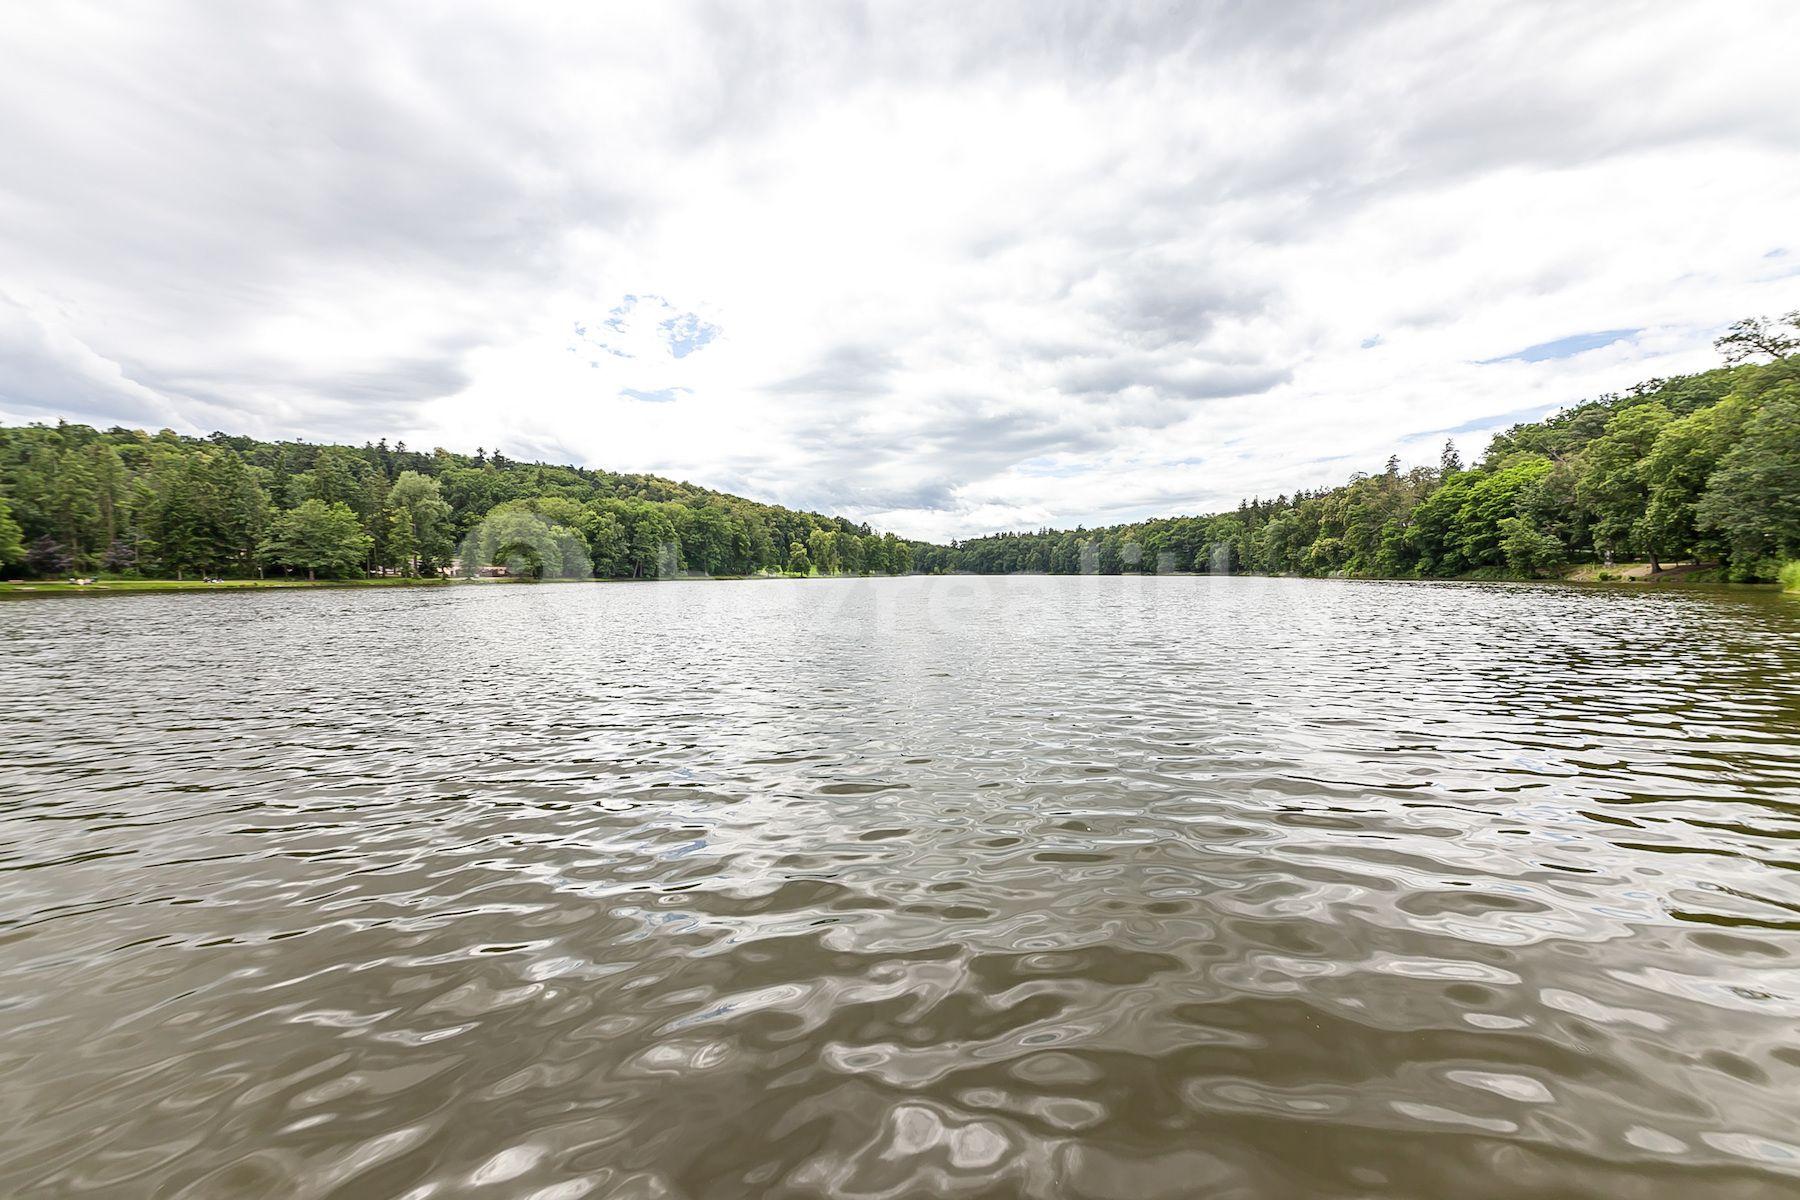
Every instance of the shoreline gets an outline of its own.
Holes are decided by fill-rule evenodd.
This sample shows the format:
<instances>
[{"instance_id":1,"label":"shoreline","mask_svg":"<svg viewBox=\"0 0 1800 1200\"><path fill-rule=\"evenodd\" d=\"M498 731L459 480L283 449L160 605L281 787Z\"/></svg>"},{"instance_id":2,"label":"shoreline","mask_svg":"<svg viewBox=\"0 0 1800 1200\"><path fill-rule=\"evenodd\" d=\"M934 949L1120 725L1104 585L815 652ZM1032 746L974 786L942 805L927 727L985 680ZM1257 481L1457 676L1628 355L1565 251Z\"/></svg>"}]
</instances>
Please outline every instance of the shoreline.
<instances>
[{"instance_id":1,"label":"shoreline","mask_svg":"<svg viewBox=\"0 0 1800 1200\"><path fill-rule=\"evenodd\" d=\"M0 598L171 593L412 588L430 589L481 586L540 584L587 584L676 582L639 579L571 579L483 578L385 578L308 580L292 578L232 579L210 582L198 580L97 580L89 584L76 584L61 580L0 581ZM692 576L692 580L710 579L801 578L797 576Z\"/></svg>"},{"instance_id":2,"label":"shoreline","mask_svg":"<svg viewBox=\"0 0 1800 1200\"><path fill-rule=\"evenodd\" d=\"M218 581L141 579L135 580L99 580L82 586L62 580L0 581L0 600L85 595L135 595L165 593L325 590L376 588L456 588L478 586L601 584L899 578L929 576L756 574L752 575L683 576L670 579L618 578L380 578L311 580L292 578L239 579ZM1625 587L1634 590L1672 586L1782 592L1781 583L1738 583L1718 579L1712 572L1682 569L1657 575L1626 569L1607 578L1596 578L1597 569L1589 565L1557 577L1472 576L1419 578L1376 576L1267 576L1248 572L1224 577L1313 579L1319 581L1442 583L1568 584L1584 587ZM1003 578L1011 576L1058 577L1048 572L1011 572L1004 576L952 571L949 576L976 578ZM1159 576L1124 571L1117 576L1211 578L1211 574L1196 572L1169 572Z\"/></svg>"},{"instance_id":3,"label":"shoreline","mask_svg":"<svg viewBox=\"0 0 1800 1200\"><path fill-rule=\"evenodd\" d=\"M199 592L305 590L325 588L434 587L447 586L456 581L424 579L375 579L319 580L275 578L227 580L220 581L143 579L139 580L96 580L90 584L80 585L61 580L36 580L0 581L0 597L15 597L108 594L139 594L165 592Z\"/></svg>"}]
</instances>

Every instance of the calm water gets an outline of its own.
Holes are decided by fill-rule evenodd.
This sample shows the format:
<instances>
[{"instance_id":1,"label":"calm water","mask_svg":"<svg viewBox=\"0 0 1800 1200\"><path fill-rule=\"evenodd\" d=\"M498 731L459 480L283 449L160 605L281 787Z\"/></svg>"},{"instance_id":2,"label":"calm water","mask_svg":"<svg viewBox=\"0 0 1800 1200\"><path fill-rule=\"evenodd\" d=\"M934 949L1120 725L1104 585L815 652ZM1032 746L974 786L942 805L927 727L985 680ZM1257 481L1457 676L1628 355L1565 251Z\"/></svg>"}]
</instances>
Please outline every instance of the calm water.
<instances>
[{"instance_id":1,"label":"calm water","mask_svg":"<svg viewBox=\"0 0 1800 1200\"><path fill-rule=\"evenodd\" d=\"M1771 595L1187 578L1024 578L513 587L443 591L67 598L0 605L0 1196L139 1197L1221 1197L1796 1196L1800 1168L1800 603Z\"/></svg>"}]
</instances>

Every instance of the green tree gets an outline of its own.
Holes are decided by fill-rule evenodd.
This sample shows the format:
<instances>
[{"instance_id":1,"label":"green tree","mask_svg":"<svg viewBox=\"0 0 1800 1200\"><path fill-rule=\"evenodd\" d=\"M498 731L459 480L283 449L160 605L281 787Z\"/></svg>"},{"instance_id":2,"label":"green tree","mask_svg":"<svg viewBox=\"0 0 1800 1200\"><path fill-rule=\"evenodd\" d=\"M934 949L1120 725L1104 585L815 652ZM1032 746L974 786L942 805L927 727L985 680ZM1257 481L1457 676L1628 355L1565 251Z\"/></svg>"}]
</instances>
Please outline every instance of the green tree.
<instances>
[{"instance_id":1,"label":"green tree","mask_svg":"<svg viewBox=\"0 0 1800 1200\"><path fill-rule=\"evenodd\" d=\"M661 504L639 502L628 509L627 544L627 558L631 576L641 578L659 578L678 574L681 568L680 543L676 528Z\"/></svg>"},{"instance_id":2,"label":"green tree","mask_svg":"<svg viewBox=\"0 0 1800 1200\"><path fill-rule=\"evenodd\" d=\"M262 548L263 555L278 565L306 572L311 580L321 573L333 577L354 575L360 568L370 547L370 536L364 531L355 511L343 502L327 504L317 499L309 499L276 519Z\"/></svg>"},{"instance_id":3,"label":"green tree","mask_svg":"<svg viewBox=\"0 0 1800 1200\"><path fill-rule=\"evenodd\" d=\"M451 466L438 472L436 479L440 483L442 499L450 505L454 514L452 536L458 538L497 505L515 497L513 486L509 478L490 466L480 467Z\"/></svg>"},{"instance_id":4,"label":"green tree","mask_svg":"<svg viewBox=\"0 0 1800 1200\"><path fill-rule=\"evenodd\" d=\"M839 562L837 550L837 536L834 531L823 529L814 529L808 536L806 546L810 563L820 574L836 574L839 568Z\"/></svg>"},{"instance_id":5,"label":"green tree","mask_svg":"<svg viewBox=\"0 0 1800 1200\"><path fill-rule=\"evenodd\" d=\"M98 546L107 550L117 542L130 518L130 476L116 448L104 442L95 442L85 448L94 485L94 498L98 514Z\"/></svg>"},{"instance_id":6,"label":"green tree","mask_svg":"<svg viewBox=\"0 0 1800 1200\"><path fill-rule=\"evenodd\" d=\"M51 502L55 534L79 566L85 565L96 552L104 548L102 515L93 463L88 454L69 448L57 457L51 492Z\"/></svg>"},{"instance_id":7,"label":"green tree","mask_svg":"<svg viewBox=\"0 0 1800 1200\"><path fill-rule=\"evenodd\" d=\"M847 574L866 574L866 565L862 540L856 533L838 533L834 539L838 555L838 569Z\"/></svg>"},{"instance_id":8,"label":"green tree","mask_svg":"<svg viewBox=\"0 0 1800 1200\"><path fill-rule=\"evenodd\" d=\"M1453 440L1447 440L1444 445L1440 454L1440 462L1439 471L1441 480L1446 481L1464 470L1462 458Z\"/></svg>"},{"instance_id":9,"label":"green tree","mask_svg":"<svg viewBox=\"0 0 1800 1200\"><path fill-rule=\"evenodd\" d=\"M583 506L578 501L562 496L551 495L533 498L529 502L531 510L536 512L552 524L570 528L578 526L584 514Z\"/></svg>"},{"instance_id":10,"label":"green tree","mask_svg":"<svg viewBox=\"0 0 1800 1200\"><path fill-rule=\"evenodd\" d=\"M723 573L729 568L732 549L731 523L726 513L714 507L681 507L677 529L683 557L689 568L707 574Z\"/></svg>"},{"instance_id":11,"label":"green tree","mask_svg":"<svg viewBox=\"0 0 1800 1200\"><path fill-rule=\"evenodd\" d=\"M902 575L910 573L912 569L912 560L911 547L892 533L882 535L885 565L884 570L891 575Z\"/></svg>"},{"instance_id":12,"label":"green tree","mask_svg":"<svg viewBox=\"0 0 1800 1200\"><path fill-rule=\"evenodd\" d=\"M385 535L383 539L383 566L395 569L410 577L417 576L419 572L418 545L411 516L404 508L390 507L381 514Z\"/></svg>"},{"instance_id":13,"label":"green tree","mask_svg":"<svg viewBox=\"0 0 1800 1200\"><path fill-rule=\"evenodd\" d=\"M319 500L328 506L342 503L362 516L367 510L368 496L362 482L362 475L368 469L365 461L351 449L339 446L328 446L321 449L313 465L307 493L309 498Z\"/></svg>"},{"instance_id":14,"label":"green tree","mask_svg":"<svg viewBox=\"0 0 1800 1200\"><path fill-rule=\"evenodd\" d=\"M585 540L574 529L552 522L525 501L510 501L493 509L465 538L462 547L463 569L466 576L485 565L504 565L514 575L559 578L591 577L592 571Z\"/></svg>"},{"instance_id":15,"label":"green tree","mask_svg":"<svg viewBox=\"0 0 1800 1200\"><path fill-rule=\"evenodd\" d=\"M1740 436L1751 407L1743 397L1732 396L1669 423L1663 428L1640 467L1648 490L1648 501L1633 534L1640 544L1660 547L1669 555L1685 553L1696 557L1709 547L1699 524L1699 503L1716 468Z\"/></svg>"},{"instance_id":16,"label":"green tree","mask_svg":"<svg viewBox=\"0 0 1800 1200\"><path fill-rule=\"evenodd\" d=\"M1404 536L1407 550L1421 576L1447 576L1461 573L1467 566L1462 547L1462 532L1459 528L1461 513L1473 490L1474 476L1460 471L1431 492L1415 509ZM1266 528L1272 530L1287 521L1286 513L1271 520Z\"/></svg>"},{"instance_id":17,"label":"green tree","mask_svg":"<svg viewBox=\"0 0 1800 1200\"><path fill-rule=\"evenodd\" d=\"M1552 572L1565 561L1566 555L1564 545L1554 536L1538 531L1526 517L1512 516L1499 520L1500 547L1510 571L1523 576L1535 576Z\"/></svg>"},{"instance_id":18,"label":"green tree","mask_svg":"<svg viewBox=\"0 0 1800 1200\"><path fill-rule=\"evenodd\" d=\"M240 571L254 569L267 531L270 515L269 497L256 475L233 449L221 449L206 462L204 491L200 500L206 507L207 533L213 542L213 551L219 561L229 562Z\"/></svg>"},{"instance_id":19,"label":"green tree","mask_svg":"<svg viewBox=\"0 0 1800 1200\"><path fill-rule=\"evenodd\" d=\"M148 522L149 539L158 563L179 579L189 572L208 573L218 561L218 546L203 460L198 454L183 458L169 468L154 499Z\"/></svg>"},{"instance_id":20,"label":"green tree","mask_svg":"<svg viewBox=\"0 0 1800 1200\"><path fill-rule=\"evenodd\" d=\"M597 508L591 508L585 512L578 526L587 540L594 574L605 579L629 574L629 548L624 525L613 512Z\"/></svg>"},{"instance_id":21,"label":"green tree","mask_svg":"<svg viewBox=\"0 0 1800 1200\"><path fill-rule=\"evenodd\" d=\"M1577 484L1578 499L1591 515L1596 548L1604 552L1619 553L1643 552L1650 558L1653 568L1660 569L1660 544L1638 544L1633 535L1654 532L1653 528L1639 525L1649 501L1649 484L1642 466L1671 416L1667 408L1655 402L1631 406L1616 412L1606 426L1606 432L1586 447Z\"/></svg>"},{"instance_id":22,"label":"green tree","mask_svg":"<svg viewBox=\"0 0 1800 1200\"><path fill-rule=\"evenodd\" d=\"M393 566L405 566L415 575L428 566L434 570L449 559L452 548L452 513L437 480L413 470L400 471L388 490L386 499L390 509L407 526L403 532L390 518L388 555ZM404 563L399 561L393 543L398 538L408 557Z\"/></svg>"},{"instance_id":23,"label":"green tree","mask_svg":"<svg viewBox=\"0 0 1800 1200\"><path fill-rule=\"evenodd\" d=\"M1741 578L1773 578L1779 559L1800 557L1800 389L1790 384L1765 399L1762 409L1746 423L1742 439L1723 456L1698 506L1698 522L1702 527L1719 531L1729 544L1733 572Z\"/></svg>"},{"instance_id":24,"label":"green tree","mask_svg":"<svg viewBox=\"0 0 1800 1200\"><path fill-rule=\"evenodd\" d=\"M21 527L12 517L10 508L5 499L0 496L0 566L17 564L23 561L26 554Z\"/></svg>"},{"instance_id":25,"label":"green tree","mask_svg":"<svg viewBox=\"0 0 1800 1200\"><path fill-rule=\"evenodd\" d=\"M1502 565L1505 559L1501 546L1501 521L1514 515L1530 489L1550 474L1551 464L1547 459L1532 455L1523 455L1497 469L1472 472L1474 480L1457 512L1454 533L1465 569Z\"/></svg>"}]
</instances>

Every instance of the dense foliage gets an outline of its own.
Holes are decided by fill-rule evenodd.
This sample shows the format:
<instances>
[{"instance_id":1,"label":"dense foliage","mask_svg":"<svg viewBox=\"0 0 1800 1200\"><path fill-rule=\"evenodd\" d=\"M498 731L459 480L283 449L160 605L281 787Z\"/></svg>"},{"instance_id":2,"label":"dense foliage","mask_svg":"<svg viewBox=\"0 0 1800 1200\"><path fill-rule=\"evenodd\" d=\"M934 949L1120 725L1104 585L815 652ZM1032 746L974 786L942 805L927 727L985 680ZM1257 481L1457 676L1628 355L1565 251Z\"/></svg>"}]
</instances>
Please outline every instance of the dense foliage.
<instances>
[{"instance_id":1,"label":"dense foliage","mask_svg":"<svg viewBox=\"0 0 1800 1200\"><path fill-rule=\"evenodd\" d=\"M1718 562L1730 579L1776 579L1784 560L1800 558L1800 312L1779 323L1743 321L1718 343L1730 359L1767 358L1681 378L1652 381L1566 410L1543 421L1517 425L1495 438L1480 462L1468 469L1448 444L1438 465L1404 471L1392 457L1384 470L1327 490L1244 501L1232 513L1151 520L1101 529L1004 534L968 540L922 556L924 568L979 572L1103 573L1183 571L1398 577L1538 577L1575 561Z\"/></svg>"},{"instance_id":2,"label":"dense foliage","mask_svg":"<svg viewBox=\"0 0 1800 1200\"><path fill-rule=\"evenodd\" d=\"M174 577L255 575L266 570L335 578L380 571L432 575L458 559L466 569L505 562L534 574L656 577L679 573L734 574L774 571L862 574L912 571L917 544L845 520L758 503L665 479L508 460L499 454L420 453L382 442L359 447L264 442L217 433L205 438L59 423L0 429L0 563L34 577L96 572Z\"/></svg>"}]
</instances>

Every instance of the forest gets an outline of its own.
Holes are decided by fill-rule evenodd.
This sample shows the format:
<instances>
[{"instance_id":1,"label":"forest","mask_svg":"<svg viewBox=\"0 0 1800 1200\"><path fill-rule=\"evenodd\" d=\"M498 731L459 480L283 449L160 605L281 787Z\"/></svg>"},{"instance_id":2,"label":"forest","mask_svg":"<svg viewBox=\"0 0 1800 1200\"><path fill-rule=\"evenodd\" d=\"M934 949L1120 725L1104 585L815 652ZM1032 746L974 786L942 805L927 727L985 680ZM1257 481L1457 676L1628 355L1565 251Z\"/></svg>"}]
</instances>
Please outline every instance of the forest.
<instances>
[{"instance_id":1,"label":"forest","mask_svg":"<svg viewBox=\"0 0 1800 1200\"><path fill-rule=\"evenodd\" d=\"M767 505L661 478L515 461L497 453L420 452L382 441L359 447L264 441L218 433L205 438L63 423L0 429L0 561L32 578L95 574L129 578L244 578L269 573L340 579L378 574L433 576L457 567L468 574L494 563L510 564L516 573L553 577L654 578L691 574L814 573L908 573L918 544L843 519Z\"/></svg>"},{"instance_id":2,"label":"forest","mask_svg":"<svg viewBox=\"0 0 1800 1200\"><path fill-rule=\"evenodd\" d=\"M1520 424L1495 437L1478 463L1467 466L1449 443L1437 464L1404 470L1395 457L1377 474L1357 474L1340 487L1242 501L1235 510L1208 516L1162 518L1089 530L1006 533L963 541L920 556L924 569L984 573L1153 573L1183 571L1382 578L1529 578L1553 576L1575 563L1644 561L1659 570L1671 563L1716 564L1720 578L1751 583L1799 576L1800 540L1800 311L1775 322L1751 318L1735 325L1716 343L1731 365L1691 376L1655 380L1569 408L1539 422Z\"/></svg>"},{"instance_id":3,"label":"forest","mask_svg":"<svg viewBox=\"0 0 1800 1200\"><path fill-rule=\"evenodd\" d=\"M498 453L419 452L384 440L359 447L58 424L0 428L0 567L31 578L94 574L128 578L430 576L505 562L514 573L553 577L664 578L679 575L981 573L1243 573L1406 578L1526 578L1552 576L1581 562L1708 563L1730 581L1771 581L1800 556L1800 311L1778 321L1742 320L1717 342L1729 365L1691 376L1653 380L1505 431L1469 466L1449 444L1437 464L1404 469L1397 458L1336 488L1245 500L1233 511L1082 530L1003 533L940 546L873 532L867 524L775 506L652 476L514 461Z\"/></svg>"}]
</instances>

